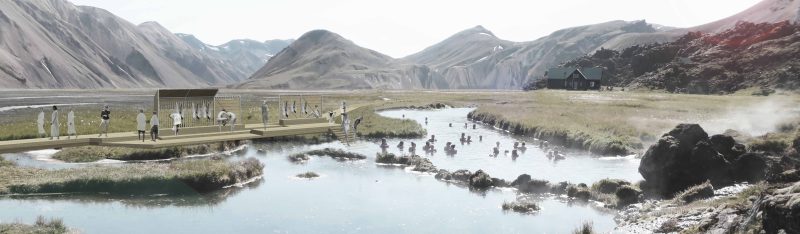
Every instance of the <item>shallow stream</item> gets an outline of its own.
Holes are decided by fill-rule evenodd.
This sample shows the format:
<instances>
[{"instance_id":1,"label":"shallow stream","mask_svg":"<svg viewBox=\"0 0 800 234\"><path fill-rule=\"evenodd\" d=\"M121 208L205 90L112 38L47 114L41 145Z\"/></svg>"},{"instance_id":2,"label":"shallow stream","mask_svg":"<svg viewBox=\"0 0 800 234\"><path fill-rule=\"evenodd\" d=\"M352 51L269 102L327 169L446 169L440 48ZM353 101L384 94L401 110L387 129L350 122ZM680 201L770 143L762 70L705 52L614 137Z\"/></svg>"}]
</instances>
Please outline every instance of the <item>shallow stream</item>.
<instances>
[{"instance_id":1,"label":"shallow stream","mask_svg":"<svg viewBox=\"0 0 800 234\"><path fill-rule=\"evenodd\" d=\"M613 214L604 212L589 205L570 202L551 197L535 197L543 210L527 215L501 211L502 202L516 200L518 195L513 189L473 192L461 186L435 180L433 175L414 173L406 169L376 165L373 158L380 149L376 141L358 141L348 147L338 142L318 144L305 144L285 142L255 142L238 156L230 156L229 161L251 157L257 158L265 164L263 178L253 183L209 194L177 197L159 195L131 198L106 197L101 195L77 195L13 197L0 197L0 222L22 221L31 224L37 216L64 218L65 225L90 233L455 233L568 233L586 221L591 221L597 231L609 231L614 228ZM638 160L632 157L597 157L578 152L567 152L567 159L555 162L548 159L532 139L518 138L479 123L475 129L466 118L468 107L438 110L384 110L381 115L396 118L409 118L424 124L430 134L436 134L438 153L427 155L438 168L452 171L457 169L484 170L494 177L512 180L522 173L553 182L591 183L603 178L616 178L636 181L642 179L637 172ZM314 157L304 165L288 162L286 155L321 148L340 148L367 155L369 159L352 162L341 162L325 157ZM70 164L43 160L45 153L3 155L26 166L62 168ZM528 150L515 160L502 152L510 149L515 141L527 142ZM447 141L456 143L457 154L449 157L441 149ZM323 176L314 180L298 179L293 176L310 170ZM502 153L497 157L488 157L492 147L499 141ZM473 137L473 143L462 145L458 140L462 132ZM388 139L389 152L399 153L395 145L402 139ZM421 149L424 139L411 139ZM468 128L463 128L465 121L470 123ZM429 124L423 123L426 116ZM478 136L484 136L481 143Z\"/></svg>"}]
</instances>

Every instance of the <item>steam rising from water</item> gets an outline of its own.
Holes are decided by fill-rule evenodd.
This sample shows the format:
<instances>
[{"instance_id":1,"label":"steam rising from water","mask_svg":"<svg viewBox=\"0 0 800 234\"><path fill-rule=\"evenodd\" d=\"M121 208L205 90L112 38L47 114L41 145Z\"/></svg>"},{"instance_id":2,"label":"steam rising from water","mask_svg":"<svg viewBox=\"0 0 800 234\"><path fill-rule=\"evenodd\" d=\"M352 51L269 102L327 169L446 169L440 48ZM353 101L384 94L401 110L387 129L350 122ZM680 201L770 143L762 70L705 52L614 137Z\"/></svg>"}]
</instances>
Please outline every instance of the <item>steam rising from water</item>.
<instances>
[{"instance_id":1,"label":"steam rising from water","mask_svg":"<svg viewBox=\"0 0 800 234\"><path fill-rule=\"evenodd\" d=\"M706 121L701 121L700 124L710 135L722 133L729 129L731 129L754 136L758 136L777 131L780 125L800 121L800 105L792 101L790 97L784 96L772 96L767 98L763 101L748 105L741 106L731 110L727 113L723 114L717 118L711 118Z\"/></svg>"}]
</instances>

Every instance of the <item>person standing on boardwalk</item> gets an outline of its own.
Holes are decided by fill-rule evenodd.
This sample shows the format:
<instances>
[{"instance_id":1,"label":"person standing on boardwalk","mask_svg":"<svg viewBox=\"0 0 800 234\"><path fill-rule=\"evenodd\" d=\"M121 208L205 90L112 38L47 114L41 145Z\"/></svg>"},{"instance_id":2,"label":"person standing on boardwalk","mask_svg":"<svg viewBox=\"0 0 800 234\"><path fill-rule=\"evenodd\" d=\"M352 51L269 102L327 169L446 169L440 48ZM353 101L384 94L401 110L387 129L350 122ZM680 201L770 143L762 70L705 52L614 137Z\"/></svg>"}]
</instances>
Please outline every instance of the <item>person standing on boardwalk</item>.
<instances>
[{"instance_id":1,"label":"person standing on boardwalk","mask_svg":"<svg viewBox=\"0 0 800 234\"><path fill-rule=\"evenodd\" d=\"M151 133L150 131L151 139L154 143L158 137L159 127L159 119L156 111L154 111L150 120L151 128Z\"/></svg>"},{"instance_id":2,"label":"person standing on boardwalk","mask_svg":"<svg viewBox=\"0 0 800 234\"><path fill-rule=\"evenodd\" d=\"M179 132L180 128L180 126L182 123L183 117L179 108L174 113L170 115L170 117L173 121L173 126L172 130L173 130L175 136L177 136Z\"/></svg>"},{"instance_id":3,"label":"person standing on boardwalk","mask_svg":"<svg viewBox=\"0 0 800 234\"><path fill-rule=\"evenodd\" d=\"M110 123L110 113L108 105L105 105L102 111L100 116L101 118L100 131L100 135L99 133L98 138L104 134L108 137L107 132L108 134L108 130Z\"/></svg>"},{"instance_id":4,"label":"person standing on boardwalk","mask_svg":"<svg viewBox=\"0 0 800 234\"><path fill-rule=\"evenodd\" d=\"M43 138L47 136L44 128L45 122L45 114L43 110L43 108L38 115L37 121L38 135L41 138Z\"/></svg>"},{"instance_id":5,"label":"person standing on boardwalk","mask_svg":"<svg viewBox=\"0 0 800 234\"><path fill-rule=\"evenodd\" d=\"M231 130L232 131L234 131L235 130L235 126L237 118L235 113L231 112L226 112L229 119Z\"/></svg>"},{"instance_id":6,"label":"person standing on boardwalk","mask_svg":"<svg viewBox=\"0 0 800 234\"><path fill-rule=\"evenodd\" d=\"M71 136L75 136L76 140L78 137L75 124L75 115L73 110L71 108L67 116L67 128L68 139L71 139Z\"/></svg>"},{"instance_id":7,"label":"person standing on boardwalk","mask_svg":"<svg viewBox=\"0 0 800 234\"><path fill-rule=\"evenodd\" d=\"M50 140L52 140L54 136L57 139L59 139L60 134L58 114L58 110L57 106L53 106L53 111L51 115L51 133Z\"/></svg>"},{"instance_id":8,"label":"person standing on boardwalk","mask_svg":"<svg viewBox=\"0 0 800 234\"><path fill-rule=\"evenodd\" d=\"M145 114L143 113L143 109L140 109L140 113L137 116L137 137L139 137L142 141L143 142L145 141L146 127L146 119L147 121Z\"/></svg>"},{"instance_id":9,"label":"person standing on boardwalk","mask_svg":"<svg viewBox=\"0 0 800 234\"><path fill-rule=\"evenodd\" d=\"M268 121L268 116L269 112L268 108L267 101L263 101L263 103L261 107L262 121L264 125L264 129L266 130Z\"/></svg>"}]
</instances>

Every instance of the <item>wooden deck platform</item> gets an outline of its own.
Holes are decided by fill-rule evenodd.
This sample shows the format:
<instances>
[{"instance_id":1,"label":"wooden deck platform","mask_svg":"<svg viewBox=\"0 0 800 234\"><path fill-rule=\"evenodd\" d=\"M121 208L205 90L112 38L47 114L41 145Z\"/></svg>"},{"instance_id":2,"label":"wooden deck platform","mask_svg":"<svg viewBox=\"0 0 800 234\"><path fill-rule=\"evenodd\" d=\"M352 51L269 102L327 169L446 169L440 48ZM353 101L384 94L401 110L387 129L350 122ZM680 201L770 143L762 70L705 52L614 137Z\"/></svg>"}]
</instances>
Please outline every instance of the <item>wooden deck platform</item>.
<instances>
[{"instance_id":1,"label":"wooden deck platform","mask_svg":"<svg viewBox=\"0 0 800 234\"><path fill-rule=\"evenodd\" d=\"M277 137L328 133L332 129L340 126L336 124L330 124L326 121L312 120L301 120L292 125L270 125L266 128L261 124L251 124L238 126L232 131L227 127L223 127L221 131L217 127L201 129L186 128L181 130L182 135L174 136L172 131L167 129L160 130L160 140L153 142L148 134L144 142L140 141L135 132L111 133L106 137L99 137L95 135L83 135L68 140L65 136L58 140L51 140L44 138L4 141L0 141L0 153L11 153L37 150L95 145L100 146L120 147L149 149L189 145L205 144L218 142L255 139Z\"/></svg>"}]
</instances>

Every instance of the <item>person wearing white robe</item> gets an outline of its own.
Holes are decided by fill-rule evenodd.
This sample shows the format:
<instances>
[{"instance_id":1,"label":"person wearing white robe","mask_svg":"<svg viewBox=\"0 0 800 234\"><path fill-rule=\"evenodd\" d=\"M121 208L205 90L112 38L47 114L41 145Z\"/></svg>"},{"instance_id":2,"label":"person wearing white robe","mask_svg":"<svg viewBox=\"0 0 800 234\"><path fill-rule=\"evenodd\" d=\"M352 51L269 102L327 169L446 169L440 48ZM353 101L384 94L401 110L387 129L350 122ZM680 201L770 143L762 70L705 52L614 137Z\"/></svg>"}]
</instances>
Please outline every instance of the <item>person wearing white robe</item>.
<instances>
[{"instance_id":1,"label":"person wearing white robe","mask_svg":"<svg viewBox=\"0 0 800 234\"><path fill-rule=\"evenodd\" d=\"M144 113L143 114L143 109L140 109L140 113L137 116L137 135L141 140L143 142L145 141L146 127L146 117Z\"/></svg>"},{"instance_id":2,"label":"person wearing white robe","mask_svg":"<svg viewBox=\"0 0 800 234\"><path fill-rule=\"evenodd\" d=\"M44 128L45 122L45 114L43 110L38 114L37 123L38 133L39 137L43 138L47 136Z\"/></svg>"},{"instance_id":3,"label":"person wearing white robe","mask_svg":"<svg viewBox=\"0 0 800 234\"><path fill-rule=\"evenodd\" d=\"M221 131L222 127L227 125L229 118L229 116L226 110L224 109L222 109L218 114L216 120L217 122L219 127L219 131Z\"/></svg>"},{"instance_id":4,"label":"person wearing white robe","mask_svg":"<svg viewBox=\"0 0 800 234\"><path fill-rule=\"evenodd\" d=\"M235 113L231 112L227 112L228 117L231 129L231 131L234 131L235 129L236 120L237 120Z\"/></svg>"},{"instance_id":5,"label":"person wearing white robe","mask_svg":"<svg viewBox=\"0 0 800 234\"><path fill-rule=\"evenodd\" d=\"M59 139L60 134L58 114L58 110L56 106L53 106L53 111L51 115L51 133L50 140L52 140L54 136L57 139Z\"/></svg>"},{"instance_id":6,"label":"person wearing white robe","mask_svg":"<svg viewBox=\"0 0 800 234\"><path fill-rule=\"evenodd\" d=\"M267 127L269 110L268 109L267 101L263 101L263 103L261 107L262 121L262 122L264 125L264 126L265 131Z\"/></svg>"},{"instance_id":7,"label":"person wearing white robe","mask_svg":"<svg viewBox=\"0 0 800 234\"><path fill-rule=\"evenodd\" d=\"M70 109L67 116L67 129L68 139L71 139L72 136L75 136L76 140L78 137L75 124L75 116L74 111Z\"/></svg>"},{"instance_id":8,"label":"person wearing white robe","mask_svg":"<svg viewBox=\"0 0 800 234\"><path fill-rule=\"evenodd\" d=\"M181 123L182 125L183 116L180 111L179 109L178 111L177 111L170 115L170 117L173 121L173 127L172 129L176 137L178 135L180 128Z\"/></svg>"}]
</instances>

